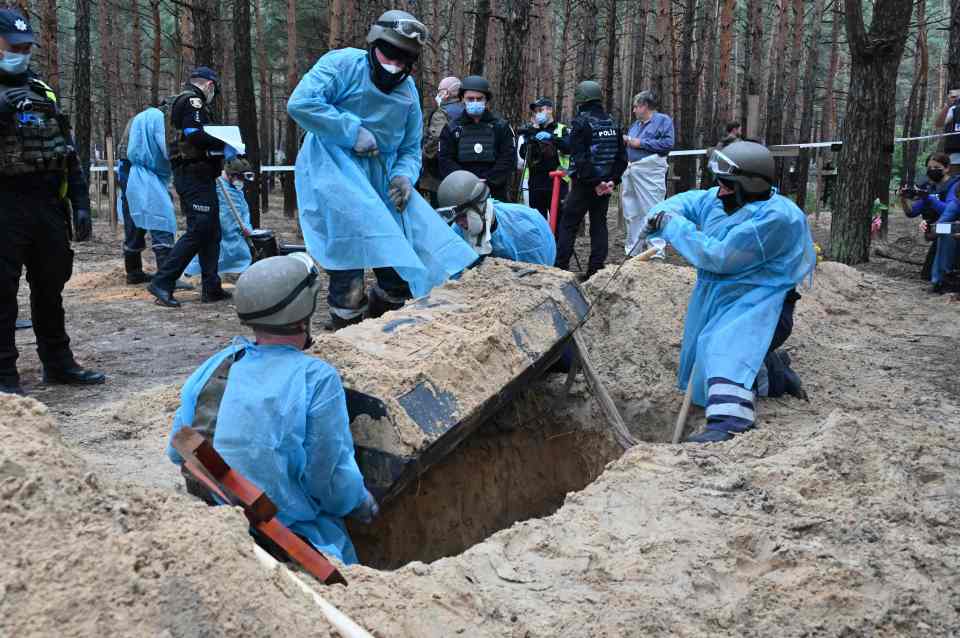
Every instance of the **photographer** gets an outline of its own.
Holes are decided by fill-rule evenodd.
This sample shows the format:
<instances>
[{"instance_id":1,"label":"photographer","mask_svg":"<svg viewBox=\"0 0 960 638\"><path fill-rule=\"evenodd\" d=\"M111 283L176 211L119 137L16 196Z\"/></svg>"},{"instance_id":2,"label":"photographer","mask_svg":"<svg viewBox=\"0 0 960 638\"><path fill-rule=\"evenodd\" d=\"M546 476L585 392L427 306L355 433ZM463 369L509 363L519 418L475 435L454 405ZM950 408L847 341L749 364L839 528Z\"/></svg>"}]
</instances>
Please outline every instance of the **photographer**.
<instances>
[{"instance_id":1,"label":"photographer","mask_svg":"<svg viewBox=\"0 0 960 638\"><path fill-rule=\"evenodd\" d=\"M566 170L569 165L569 152L568 127L553 120L553 102L546 98L541 98L530 104L533 124L520 130L518 134L519 145L518 152L525 164L523 179L528 182L530 207L538 210L548 220L552 196L552 179L549 174L558 169ZM561 179L560 201L564 199L568 189L569 177Z\"/></svg>"},{"instance_id":2,"label":"photographer","mask_svg":"<svg viewBox=\"0 0 960 638\"><path fill-rule=\"evenodd\" d=\"M921 217L920 230L931 244L919 275L924 279L930 280L937 251L936 237L929 226L937 221L946 209L948 203L956 198L957 177L949 177L950 157L944 153L933 153L927 159L927 181L917 186L902 186L897 193L900 198L900 205L907 217Z\"/></svg>"}]
</instances>

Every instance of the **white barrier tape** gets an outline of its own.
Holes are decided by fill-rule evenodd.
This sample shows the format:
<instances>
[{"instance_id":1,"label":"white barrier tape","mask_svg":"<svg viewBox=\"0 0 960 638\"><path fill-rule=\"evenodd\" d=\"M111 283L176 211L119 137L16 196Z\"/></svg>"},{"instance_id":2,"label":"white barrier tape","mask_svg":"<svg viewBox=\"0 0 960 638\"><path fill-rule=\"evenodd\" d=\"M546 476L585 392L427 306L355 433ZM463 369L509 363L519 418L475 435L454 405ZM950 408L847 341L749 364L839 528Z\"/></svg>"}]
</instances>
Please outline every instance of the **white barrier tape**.
<instances>
[{"instance_id":1,"label":"white barrier tape","mask_svg":"<svg viewBox=\"0 0 960 638\"><path fill-rule=\"evenodd\" d=\"M843 141L836 141L799 143L795 144L780 144L772 145L768 148L774 149L795 148L822 148L842 145ZM956 135L960 135L960 131L950 133L941 133L922 136L895 138L893 143L899 143L939 138ZM691 150L681 150L668 152L670 157L704 156L713 149L693 149ZM275 165L269 165L260 167L260 172L290 172L295 170L295 166ZM103 166L91 166L90 172L106 172L109 167Z\"/></svg>"}]
</instances>

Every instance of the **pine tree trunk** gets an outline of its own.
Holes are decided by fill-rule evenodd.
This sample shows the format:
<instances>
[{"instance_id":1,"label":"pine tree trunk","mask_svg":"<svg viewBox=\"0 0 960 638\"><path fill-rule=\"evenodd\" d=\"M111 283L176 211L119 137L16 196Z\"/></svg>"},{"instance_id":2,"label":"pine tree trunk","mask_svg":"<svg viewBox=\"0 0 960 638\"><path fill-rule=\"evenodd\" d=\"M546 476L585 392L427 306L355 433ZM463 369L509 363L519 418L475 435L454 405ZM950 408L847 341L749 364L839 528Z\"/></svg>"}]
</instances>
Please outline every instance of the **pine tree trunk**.
<instances>
[{"instance_id":1,"label":"pine tree trunk","mask_svg":"<svg viewBox=\"0 0 960 638\"><path fill-rule=\"evenodd\" d=\"M251 47L251 25L250 6L248 0L237 0L233 6L233 44L235 48L234 61L234 77L238 122L246 148L246 155L255 173L260 174L260 150ZM244 193L250 209L251 221L254 228L260 227L260 187L262 179L251 183Z\"/></svg>"},{"instance_id":2,"label":"pine tree trunk","mask_svg":"<svg viewBox=\"0 0 960 638\"><path fill-rule=\"evenodd\" d=\"M736 0L722 0L722 8L720 16L720 44L718 86L719 90L718 119L721 124L726 124L731 118L732 95L731 84L731 67L734 25L734 18L736 7Z\"/></svg>"},{"instance_id":3,"label":"pine tree trunk","mask_svg":"<svg viewBox=\"0 0 960 638\"><path fill-rule=\"evenodd\" d=\"M766 116L766 127L765 140L768 145L773 145L781 143L782 124L784 103L783 95L784 91L784 83L787 65L784 54L787 33L789 29L789 17L790 9L787 0L779 0L779 24L772 53L774 62L771 66L767 87Z\"/></svg>"},{"instance_id":4,"label":"pine tree trunk","mask_svg":"<svg viewBox=\"0 0 960 638\"><path fill-rule=\"evenodd\" d=\"M663 108L667 108L663 101L669 101L672 88L670 73L670 57L672 53L670 49L670 38L669 31L671 27L671 0L660 0L657 6L657 13L655 21L654 44L653 75L651 84Z\"/></svg>"},{"instance_id":5,"label":"pine tree trunk","mask_svg":"<svg viewBox=\"0 0 960 638\"><path fill-rule=\"evenodd\" d=\"M287 0L287 96L292 94L298 82L297 53L297 0ZM286 120L285 145L285 160L287 165L295 165L298 148L298 134L296 122L287 115ZM284 172L283 176L284 194L284 212L286 217L293 218L296 210L296 196L293 172Z\"/></svg>"},{"instance_id":6,"label":"pine tree trunk","mask_svg":"<svg viewBox=\"0 0 960 638\"><path fill-rule=\"evenodd\" d=\"M75 0L75 17L74 84L74 106L75 118L73 131L81 166L85 176L89 178L91 131L91 91L90 72L91 62L90 39L90 0Z\"/></svg>"},{"instance_id":7,"label":"pine tree trunk","mask_svg":"<svg viewBox=\"0 0 960 638\"><path fill-rule=\"evenodd\" d=\"M819 52L819 44L825 0L815 0L815 5L811 19L811 29L807 47L808 55L804 73L800 128L800 142L808 141L812 136L814 113L814 104L816 93L816 80L818 76ZM797 180L799 186L796 198L797 204L801 209L805 209L810 162L810 149L801 149L797 169L798 173Z\"/></svg>"},{"instance_id":8,"label":"pine tree trunk","mask_svg":"<svg viewBox=\"0 0 960 638\"><path fill-rule=\"evenodd\" d=\"M844 0L845 23L851 58L850 79L842 138L844 142L839 161L838 205L833 217L830 252L833 259L849 265L869 261L871 209L877 190L877 181L863 178L862 168L881 166L887 159L892 142L890 113L895 102L889 98L895 94L897 70L903 54L912 8L912 0L876 0L869 31L865 28L861 0Z\"/></svg>"},{"instance_id":9,"label":"pine tree trunk","mask_svg":"<svg viewBox=\"0 0 960 638\"><path fill-rule=\"evenodd\" d=\"M213 27L217 12L214 6L215 0L192 0L193 36L192 40L194 55L194 62L196 66L204 65L211 67L217 66L215 62L215 54L216 50L214 44Z\"/></svg>"},{"instance_id":10,"label":"pine tree trunk","mask_svg":"<svg viewBox=\"0 0 960 638\"><path fill-rule=\"evenodd\" d=\"M783 106L784 118L781 141L783 143L793 143L797 141L795 126L798 102L797 102L800 72L802 63L803 51L804 16L804 0L795 0L794 7L792 32L793 40L788 72L789 78L789 83Z\"/></svg>"},{"instance_id":11,"label":"pine tree trunk","mask_svg":"<svg viewBox=\"0 0 960 638\"><path fill-rule=\"evenodd\" d=\"M141 24L141 15L140 0L132 0L131 7L133 23L132 21L131 47L132 59L131 65L132 89L131 93L133 109L136 113L143 109L143 88L142 84L143 72L143 60Z\"/></svg>"},{"instance_id":12,"label":"pine tree trunk","mask_svg":"<svg viewBox=\"0 0 960 638\"><path fill-rule=\"evenodd\" d=\"M555 102L556 116L558 120L563 117L566 94L566 81L568 65L569 48L569 43L571 30L570 28L573 17L573 0L563 0L563 24L560 36L560 57L556 82L556 93Z\"/></svg>"},{"instance_id":13,"label":"pine tree trunk","mask_svg":"<svg viewBox=\"0 0 960 638\"><path fill-rule=\"evenodd\" d=\"M682 149L695 148L697 102L696 79L693 67L694 32L697 0L684 0L684 10L681 34L680 51L681 56L679 82L680 90L680 112L676 127L678 146ZM685 191L694 187L696 174L696 159L676 158L674 162L675 172L679 176L678 191Z\"/></svg>"},{"instance_id":14,"label":"pine tree trunk","mask_svg":"<svg viewBox=\"0 0 960 638\"><path fill-rule=\"evenodd\" d=\"M614 86L615 65L617 54L617 0L608 0L607 7L607 44L604 87L605 89L605 107L608 113L613 112L614 99L615 95Z\"/></svg>"},{"instance_id":15,"label":"pine tree trunk","mask_svg":"<svg viewBox=\"0 0 960 638\"><path fill-rule=\"evenodd\" d=\"M637 25L635 30L633 43L634 51L634 61L633 73L631 83L632 88L631 92L635 94L644 88L644 68L646 48L647 29L649 6L645 3L639 3L633 7L638 12L637 21Z\"/></svg>"},{"instance_id":16,"label":"pine tree trunk","mask_svg":"<svg viewBox=\"0 0 960 638\"><path fill-rule=\"evenodd\" d=\"M914 77L903 126L904 135L908 137L920 136L925 113L927 100L928 69L927 28L925 17L925 0L917 0L916 13L918 25ZM916 167L919 151L919 141L904 143L901 173L901 181L905 184L914 183L916 175Z\"/></svg>"},{"instance_id":17,"label":"pine tree trunk","mask_svg":"<svg viewBox=\"0 0 960 638\"><path fill-rule=\"evenodd\" d=\"M254 0L254 6L256 29L256 42L259 89L259 124L260 142L259 146L260 164L270 164L273 150L272 131L272 116L270 106L270 92L268 74L268 63L265 44L263 5L263 0ZM259 178L262 211L269 211L269 198L270 186L273 180L273 173L261 173Z\"/></svg>"},{"instance_id":18,"label":"pine tree trunk","mask_svg":"<svg viewBox=\"0 0 960 638\"><path fill-rule=\"evenodd\" d=\"M477 0L473 34L473 44L469 66L469 71L471 75L483 75L486 50L486 45L487 33L491 11L490 0Z\"/></svg>"},{"instance_id":19,"label":"pine tree trunk","mask_svg":"<svg viewBox=\"0 0 960 638\"><path fill-rule=\"evenodd\" d=\"M162 27L159 8L160 4L160 0L151 0L151 19L153 30L152 57L151 58L151 78L150 101L151 105L158 105L160 101L159 95L160 91L161 55Z\"/></svg>"},{"instance_id":20,"label":"pine tree trunk","mask_svg":"<svg viewBox=\"0 0 960 638\"><path fill-rule=\"evenodd\" d=\"M503 33L503 41L514 43L514 46L504 47L504 55L500 74L501 88L497 102L499 114L512 123L524 122L527 108L524 98L524 92L523 53L528 48L526 45L530 27L530 14L531 4L530 0L504 0L502 4L503 18L501 22Z\"/></svg>"},{"instance_id":21,"label":"pine tree trunk","mask_svg":"<svg viewBox=\"0 0 960 638\"><path fill-rule=\"evenodd\" d=\"M103 107L102 122L102 130L105 144L107 138L113 138L113 106L115 99L114 83L115 75L111 73L111 50L112 36L108 21L108 16L111 10L109 4L106 0L100 0L98 7L98 36L100 49L101 94Z\"/></svg>"},{"instance_id":22,"label":"pine tree trunk","mask_svg":"<svg viewBox=\"0 0 960 638\"><path fill-rule=\"evenodd\" d=\"M716 100L715 84L717 76L716 72L717 28L718 5L714 2L705 2L704 7L704 14L702 20L701 34L699 39L702 44L702 72L705 78L702 94L703 100L703 108L702 123L700 129L701 144L713 146L717 143ZM701 188L708 188L711 179L706 170L701 170ZM704 169L708 158L704 156L703 161Z\"/></svg>"},{"instance_id":23,"label":"pine tree trunk","mask_svg":"<svg viewBox=\"0 0 960 638\"><path fill-rule=\"evenodd\" d=\"M333 50L341 47L342 35L342 27L344 15L344 0L330 0L329 9L329 34L327 45L329 49Z\"/></svg>"},{"instance_id":24,"label":"pine tree trunk","mask_svg":"<svg viewBox=\"0 0 960 638\"><path fill-rule=\"evenodd\" d=\"M44 59L45 80L53 89L56 94L60 96L60 74L58 40L59 22L57 14L57 0L43 0L42 21L43 28L41 32L42 52Z\"/></svg>"},{"instance_id":25,"label":"pine tree trunk","mask_svg":"<svg viewBox=\"0 0 960 638\"><path fill-rule=\"evenodd\" d=\"M951 0L951 4L949 30L949 41L947 65L947 84L950 89L960 87L960 0ZM942 92L940 97L945 97Z\"/></svg>"}]
</instances>

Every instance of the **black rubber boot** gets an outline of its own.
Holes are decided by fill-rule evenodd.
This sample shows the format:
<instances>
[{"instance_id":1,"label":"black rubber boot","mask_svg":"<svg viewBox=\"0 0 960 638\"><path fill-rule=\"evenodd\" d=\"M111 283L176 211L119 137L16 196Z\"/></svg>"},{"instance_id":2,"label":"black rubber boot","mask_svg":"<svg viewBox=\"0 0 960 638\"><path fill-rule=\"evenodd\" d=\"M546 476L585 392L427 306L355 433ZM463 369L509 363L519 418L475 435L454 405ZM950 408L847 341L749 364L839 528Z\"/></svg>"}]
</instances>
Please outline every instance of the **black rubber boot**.
<instances>
[{"instance_id":1,"label":"black rubber boot","mask_svg":"<svg viewBox=\"0 0 960 638\"><path fill-rule=\"evenodd\" d=\"M389 311L397 310L403 307L404 302L393 302L383 297L376 287L372 287L368 292L368 302L364 317L370 319L375 319L380 317L384 314Z\"/></svg>"},{"instance_id":2,"label":"black rubber boot","mask_svg":"<svg viewBox=\"0 0 960 638\"><path fill-rule=\"evenodd\" d=\"M175 299L172 292L162 289L153 282L151 282L147 287L147 291L151 293L156 299L156 303L159 305L170 308L178 308L181 306L180 302Z\"/></svg>"},{"instance_id":3,"label":"black rubber boot","mask_svg":"<svg viewBox=\"0 0 960 638\"><path fill-rule=\"evenodd\" d=\"M50 368L44 367L43 374L43 379L45 383L51 383L73 385L93 385L105 383L106 378L104 374L100 372L86 369L74 364L74 365L62 368Z\"/></svg>"},{"instance_id":4,"label":"black rubber boot","mask_svg":"<svg viewBox=\"0 0 960 638\"><path fill-rule=\"evenodd\" d=\"M358 315L351 319L344 319L331 313L330 318L323 326L324 330L330 332L334 332L342 328L360 323L363 319L363 315Z\"/></svg>"},{"instance_id":5,"label":"black rubber boot","mask_svg":"<svg viewBox=\"0 0 960 638\"><path fill-rule=\"evenodd\" d=\"M221 288L217 290L209 292L202 291L201 298L201 303L213 303L232 299L233 297L232 293Z\"/></svg>"},{"instance_id":6,"label":"black rubber boot","mask_svg":"<svg viewBox=\"0 0 960 638\"><path fill-rule=\"evenodd\" d=\"M126 275L126 283L132 285L146 283L152 281L153 275L143 272L142 257L140 253L125 253L124 256Z\"/></svg>"}]
</instances>

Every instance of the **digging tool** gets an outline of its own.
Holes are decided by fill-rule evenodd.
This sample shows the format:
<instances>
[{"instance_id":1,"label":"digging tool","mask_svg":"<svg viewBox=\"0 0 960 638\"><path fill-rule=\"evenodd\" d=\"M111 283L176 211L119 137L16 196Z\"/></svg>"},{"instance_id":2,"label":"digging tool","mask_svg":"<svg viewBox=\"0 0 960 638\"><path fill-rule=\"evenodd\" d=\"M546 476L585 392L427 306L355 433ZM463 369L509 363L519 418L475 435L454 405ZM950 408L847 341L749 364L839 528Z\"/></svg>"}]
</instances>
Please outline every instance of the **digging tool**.
<instances>
[{"instance_id":1,"label":"digging tool","mask_svg":"<svg viewBox=\"0 0 960 638\"><path fill-rule=\"evenodd\" d=\"M264 492L260 490L238 472L230 467L203 435L189 427L184 427L174 436L173 446L184 460L184 467L194 480L206 488L219 502L241 507L252 528L267 538L318 580L325 584L347 584L341 573L319 552L278 521L276 517L277 507Z\"/></svg>"},{"instance_id":2,"label":"digging tool","mask_svg":"<svg viewBox=\"0 0 960 638\"><path fill-rule=\"evenodd\" d=\"M685 427L692 399L692 395L696 369L696 364L694 364L688 382L681 408L677 418L672 439L672 444L678 444L683 431Z\"/></svg>"},{"instance_id":3,"label":"digging tool","mask_svg":"<svg viewBox=\"0 0 960 638\"><path fill-rule=\"evenodd\" d=\"M238 226L250 251L252 262L256 262L269 257L281 255L288 255L294 252L307 252L304 245L278 243L275 233L268 229L255 229L248 233L244 224L224 184L218 180L219 186L227 203L232 215Z\"/></svg>"}]
</instances>

